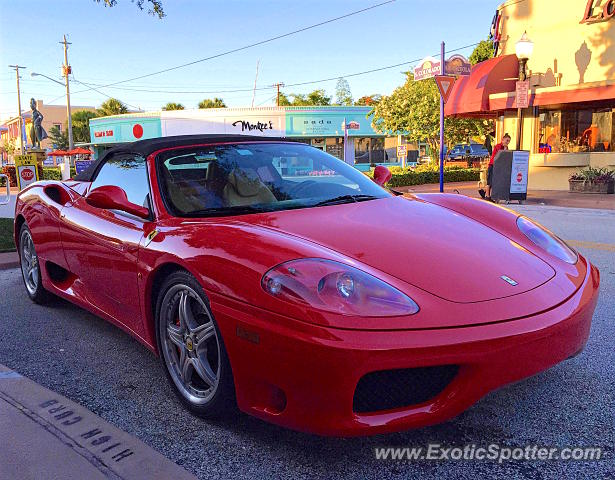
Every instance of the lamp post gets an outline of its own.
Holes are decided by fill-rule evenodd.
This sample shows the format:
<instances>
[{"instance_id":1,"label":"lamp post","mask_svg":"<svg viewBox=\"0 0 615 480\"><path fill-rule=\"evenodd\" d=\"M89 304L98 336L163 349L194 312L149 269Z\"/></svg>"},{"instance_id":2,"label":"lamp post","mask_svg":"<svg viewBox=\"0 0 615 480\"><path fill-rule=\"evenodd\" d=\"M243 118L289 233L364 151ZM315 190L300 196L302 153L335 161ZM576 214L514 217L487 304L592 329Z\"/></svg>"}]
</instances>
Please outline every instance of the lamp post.
<instances>
[{"instance_id":1,"label":"lamp post","mask_svg":"<svg viewBox=\"0 0 615 480\"><path fill-rule=\"evenodd\" d=\"M67 125L69 145L69 150L72 150L74 147L73 143L72 126L72 119L70 109L70 97L69 92L67 87ZM60 85L65 86L65 84L46 75L35 72L32 72L31 75L33 77L37 76L41 76Z\"/></svg>"},{"instance_id":2,"label":"lamp post","mask_svg":"<svg viewBox=\"0 0 615 480\"><path fill-rule=\"evenodd\" d=\"M532 54L534 44L529 38L526 31L524 32L521 38L515 43L515 52L519 62L519 81L526 81L527 79L526 69L527 63ZM523 116L522 108L518 107L517 118L517 129L516 148L518 151L521 147L522 124Z\"/></svg>"}]
</instances>

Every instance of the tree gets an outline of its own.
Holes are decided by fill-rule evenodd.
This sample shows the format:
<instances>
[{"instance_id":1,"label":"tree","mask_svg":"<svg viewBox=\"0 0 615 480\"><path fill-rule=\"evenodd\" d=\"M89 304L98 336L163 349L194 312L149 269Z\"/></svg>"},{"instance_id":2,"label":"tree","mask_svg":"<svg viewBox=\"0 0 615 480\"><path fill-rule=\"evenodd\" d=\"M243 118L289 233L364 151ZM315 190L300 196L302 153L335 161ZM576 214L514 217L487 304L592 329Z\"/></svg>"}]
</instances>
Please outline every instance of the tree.
<instances>
[{"instance_id":1,"label":"tree","mask_svg":"<svg viewBox=\"0 0 615 480\"><path fill-rule=\"evenodd\" d=\"M476 46L469 58L470 64L474 65L483 61L493 58L494 48L493 44L491 40L483 40Z\"/></svg>"},{"instance_id":2,"label":"tree","mask_svg":"<svg viewBox=\"0 0 615 480\"><path fill-rule=\"evenodd\" d=\"M114 98L111 98L106 101L102 103L98 111L99 116L106 116L123 114L128 113L128 108L124 103L119 100Z\"/></svg>"},{"instance_id":3,"label":"tree","mask_svg":"<svg viewBox=\"0 0 615 480\"><path fill-rule=\"evenodd\" d=\"M12 155L16 150L16 148L13 142L6 140L5 139L0 147L0 149L7 153L8 155Z\"/></svg>"},{"instance_id":4,"label":"tree","mask_svg":"<svg viewBox=\"0 0 615 480\"><path fill-rule=\"evenodd\" d=\"M427 142L435 159L439 150L439 114L440 96L434 79L414 81L412 74L408 73L406 83L394 90L392 94L384 97L374 108L372 112L372 124L377 131L393 134L404 134L413 142ZM490 121L464 118L448 117L445 120L445 142L451 144L466 141L470 138L484 138L485 133L491 131L492 127Z\"/></svg>"},{"instance_id":5,"label":"tree","mask_svg":"<svg viewBox=\"0 0 615 480\"><path fill-rule=\"evenodd\" d=\"M349 84L347 80L343 78L339 78L336 84L335 90L336 98L336 104L341 105L348 106L353 104L353 100Z\"/></svg>"},{"instance_id":6,"label":"tree","mask_svg":"<svg viewBox=\"0 0 615 480\"><path fill-rule=\"evenodd\" d=\"M200 109L215 108L222 108L226 107L226 105L223 100L223 99L215 97L212 101L212 99L205 99L200 102L199 101L198 108Z\"/></svg>"},{"instance_id":7,"label":"tree","mask_svg":"<svg viewBox=\"0 0 615 480\"><path fill-rule=\"evenodd\" d=\"M168 102L165 106L162 107L162 110L168 111L175 110L184 110L185 108L183 104L179 103L172 102Z\"/></svg>"},{"instance_id":8,"label":"tree","mask_svg":"<svg viewBox=\"0 0 615 480\"><path fill-rule=\"evenodd\" d=\"M50 128L48 136L52 143L55 149L63 150L67 150L69 147L68 134L66 128L62 131L55 125Z\"/></svg>"},{"instance_id":9,"label":"tree","mask_svg":"<svg viewBox=\"0 0 615 480\"><path fill-rule=\"evenodd\" d=\"M280 92L279 95L279 106L290 106L292 105L287 95L286 95L282 92Z\"/></svg>"},{"instance_id":10,"label":"tree","mask_svg":"<svg viewBox=\"0 0 615 480\"><path fill-rule=\"evenodd\" d=\"M163 8L162 1L160 0L147 0L147 2L149 5L148 13L153 16L158 16L161 20L165 15ZM117 0L93 0L99 3L103 2L106 7L113 7L117 5ZM135 3L140 10L143 10L146 0L130 0Z\"/></svg>"},{"instance_id":11,"label":"tree","mask_svg":"<svg viewBox=\"0 0 615 480\"><path fill-rule=\"evenodd\" d=\"M324 106L331 105L331 98L327 96L324 89L318 89L306 94L290 94L292 101L288 103L288 98L285 96L284 98L289 105L296 106ZM280 105L283 105L282 100L282 94L280 94Z\"/></svg>"},{"instance_id":12,"label":"tree","mask_svg":"<svg viewBox=\"0 0 615 480\"><path fill-rule=\"evenodd\" d=\"M365 96L361 97L355 102L355 106L374 106L378 104L382 99L382 95L378 94L372 94Z\"/></svg>"},{"instance_id":13,"label":"tree","mask_svg":"<svg viewBox=\"0 0 615 480\"><path fill-rule=\"evenodd\" d=\"M89 119L95 118L99 116L98 112L84 110L80 110L75 112L71 114L72 122L73 136L74 142L79 142L88 143L92 140L90 138Z\"/></svg>"}]
</instances>

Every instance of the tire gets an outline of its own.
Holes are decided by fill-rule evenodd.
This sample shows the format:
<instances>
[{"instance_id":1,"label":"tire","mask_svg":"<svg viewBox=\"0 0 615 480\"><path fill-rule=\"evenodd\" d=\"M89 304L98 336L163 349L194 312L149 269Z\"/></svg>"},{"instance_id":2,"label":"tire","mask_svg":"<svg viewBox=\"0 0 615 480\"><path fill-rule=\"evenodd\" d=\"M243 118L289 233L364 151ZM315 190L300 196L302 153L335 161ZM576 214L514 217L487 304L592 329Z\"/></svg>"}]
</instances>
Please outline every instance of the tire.
<instances>
[{"instance_id":1,"label":"tire","mask_svg":"<svg viewBox=\"0 0 615 480\"><path fill-rule=\"evenodd\" d=\"M25 288L28 295L32 301L38 304L46 304L51 298L51 294L43 288L42 280L41 269L31 232L25 222L20 229L18 250L19 252L20 265Z\"/></svg>"},{"instance_id":2,"label":"tire","mask_svg":"<svg viewBox=\"0 0 615 480\"><path fill-rule=\"evenodd\" d=\"M233 377L226 349L218 326L212 314L208 299L202 287L194 277L185 271L178 271L169 275L164 281L157 299L155 313L157 341L161 360L170 383L179 398L188 410L201 417L210 418L224 418L233 417L237 412Z\"/></svg>"}]
</instances>

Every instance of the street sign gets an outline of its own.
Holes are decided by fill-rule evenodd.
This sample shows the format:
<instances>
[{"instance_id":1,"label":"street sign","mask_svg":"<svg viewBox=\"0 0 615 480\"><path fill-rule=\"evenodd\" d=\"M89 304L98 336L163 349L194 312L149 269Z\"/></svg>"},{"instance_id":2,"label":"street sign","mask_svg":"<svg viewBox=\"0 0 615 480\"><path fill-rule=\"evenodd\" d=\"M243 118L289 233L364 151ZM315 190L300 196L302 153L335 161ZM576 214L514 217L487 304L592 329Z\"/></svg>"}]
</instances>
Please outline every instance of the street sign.
<instances>
[{"instance_id":1,"label":"street sign","mask_svg":"<svg viewBox=\"0 0 615 480\"><path fill-rule=\"evenodd\" d=\"M445 63L445 74L449 75L464 76L469 76L471 73L472 66L467 58L459 54L455 54L450 57Z\"/></svg>"},{"instance_id":2,"label":"street sign","mask_svg":"<svg viewBox=\"0 0 615 480\"><path fill-rule=\"evenodd\" d=\"M453 86L455 82L455 77L451 76L436 76L435 79L442 98L445 103L447 102L449 98L452 91Z\"/></svg>"},{"instance_id":3,"label":"street sign","mask_svg":"<svg viewBox=\"0 0 615 480\"><path fill-rule=\"evenodd\" d=\"M417 81L426 79L431 78L441 73L441 62L433 57L425 57L414 69L414 80Z\"/></svg>"},{"instance_id":4,"label":"street sign","mask_svg":"<svg viewBox=\"0 0 615 480\"><path fill-rule=\"evenodd\" d=\"M407 157L407 144L397 145L397 156L398 158L402 158Z\"/></svg>"},{"instance_id":5,"label":"street sign","mask_svg":"<svg viewBox=\"0 0 615 480\"><path fill-rule=\"evenodd\" d=\"M29 154L25 155L15 155L16 176L19 190L23 190L24 188L38 180L37 160L35 155Z\"/></svg>"},{"instance_id":6,"label":"street sign","mask_svg":"<svg viewBox=\"0 0 615 480\"><path fill-rule=\"evenodd\" d=\"M516 108L529 108L529 80L524 81L516 81Z\"/></svg>"}]
</instances>

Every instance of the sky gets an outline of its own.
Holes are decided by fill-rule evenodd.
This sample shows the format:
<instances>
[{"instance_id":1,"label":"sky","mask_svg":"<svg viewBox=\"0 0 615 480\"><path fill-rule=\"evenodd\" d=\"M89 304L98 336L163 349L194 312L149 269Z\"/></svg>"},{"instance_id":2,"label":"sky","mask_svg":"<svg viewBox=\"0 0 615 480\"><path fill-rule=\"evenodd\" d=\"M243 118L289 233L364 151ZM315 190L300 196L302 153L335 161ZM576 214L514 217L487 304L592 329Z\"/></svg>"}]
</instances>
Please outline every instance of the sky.
<instances>
[{"instance_id":1,"label":"sky","mask_svg":"<svg viewBox=\"0 0 615 480\"><path fill-rule=\"evenodd\" d=\"M441 41L445 41L447 49L455 49L487 38L492 18L500 1L486 0L399 0L353 16L268 43L169 72L113 86L101 86L161 70L238 48L377 4L385 0L163 0L166 16L161 20L141 10L130 0L118 0L115 7L109 8L92 0L0 0L0 120L17 115L16 73L7 65L17 64L28 67L21 74L22 109L27 110L30 97L41 99L47 104L65 105L64 87L42 77L31 77L32 72L41 73L60 81L63 58L62 36L66 33L69 43L69 62L72 66L71 105L98 106L110 96L118 98L134 109L156 110L172 100L194 109L202 98L222 97L229 107L251 106L257 61L259 66L254 106L274 106L276 89L266 87L278 82L290 84L331 78L335 80L306 85L283 87L285 94L306 93L320 87L334 98L336 78L347 77L354 98L377 93L388 95L405 81L404 73L425 56L439 54ZM408 64L356 77L352 74L404 62ZM459 51L469 57L472 48ZM85 82L97 91L76 82Z\"/></svg>"}]
</instances>

